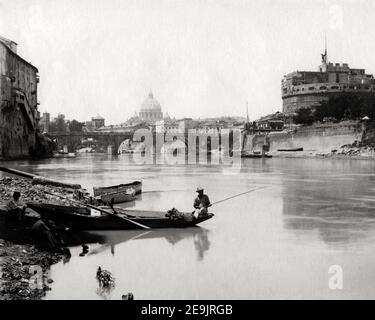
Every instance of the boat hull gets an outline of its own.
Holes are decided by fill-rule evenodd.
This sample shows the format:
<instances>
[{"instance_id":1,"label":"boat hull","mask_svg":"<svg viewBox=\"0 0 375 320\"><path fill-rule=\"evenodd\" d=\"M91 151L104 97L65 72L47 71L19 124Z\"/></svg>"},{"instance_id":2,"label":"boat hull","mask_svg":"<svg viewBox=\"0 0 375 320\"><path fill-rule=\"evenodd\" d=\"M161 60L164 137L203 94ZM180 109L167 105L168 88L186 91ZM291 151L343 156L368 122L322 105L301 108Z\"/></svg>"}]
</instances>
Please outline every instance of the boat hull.
<instances>
[{"instance_id":1,"label":"boat hull","mask_svg":"<svg viewBox=\"0 0 375 320\"><path fill-rule=\"evenodd\" d=\"M111 193L111 194L121 192L126 192L129 190L133 189L136 196L142 192L142 182L140 181L134 181L134 182L126 184L114 185L116 186L102 187L99 188L95 187L93 188L94 194L95 197L100 196L104 194Z\"/></svg>"},{"instance_id":2,"label":"boat hull","mask_svg":"<svg viewBox=\"0 0 375 320\"><path fill-rule=\"evenodd\" d=\"M294 152L303 151L303 147L300 147L296 148L287 148L277 149L277 151L284 152Z\"/></svg>"},{"instance_id":3,"label":"boat hull","mask_svg":"<svg viewBox=\"0 0 375 320\"><path fill-rule=\"evenodd\" d=\"M241 157L244 158L272 158L272 155L264 154L265 155L259 154L242 154Z\"/></svg>"},{"instance_id":4,"label":"boat hull","mask_svg":"<svg viewBox=\"0 0 375 320\"><path fill-rule=\"evenodd\" d=\"M192 227L213 217L213 214L207 214L206 216L187 221L184 219L173 220L163 216L164 212L158 212L158 216L140 216L143 212L134 210L129 211L132 217L119 213L116 216L111 214L98 216L91 216L82 214L72 213L67 210L61 211L50 204L28 203L29 207L39 213L43 218L52 220L59 224L61 223L66 227L72 230L128 230L141 229L143 228L133 223L121 218L123 217L146 226L152 229L161 228L181 228ZM138 217L134 215L138 213ZM151 212L145 212L149 214Z\"/></svg>"},{"instance_id":5,"label":"boat hull","mask_svg":"<svg viewBox=\"0 0 375 320\"><path fill-rule=\"evenodd\" d=\"M98 197L102 203L106 203L111 202L112 198L114 204L127 202L134 201L135 199L135 194L133 193L130 194L125 191L123 192L110 193L104 194Z\"/></svg>"}]
</instances>

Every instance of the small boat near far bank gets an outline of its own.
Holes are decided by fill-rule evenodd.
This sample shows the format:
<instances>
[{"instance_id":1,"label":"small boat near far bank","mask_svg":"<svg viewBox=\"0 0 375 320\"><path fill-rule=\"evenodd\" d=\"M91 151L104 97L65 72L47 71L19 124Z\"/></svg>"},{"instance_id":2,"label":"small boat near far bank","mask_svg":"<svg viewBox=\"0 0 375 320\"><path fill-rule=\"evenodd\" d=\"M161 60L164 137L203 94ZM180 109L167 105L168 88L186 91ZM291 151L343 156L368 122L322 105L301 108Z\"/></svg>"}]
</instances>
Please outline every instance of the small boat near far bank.
<instances>
[{"instance_id":1,"label":"small boat near far bank","mask_svg":"<svg viewBox=\"0 0 375 320\"><path fill-rule=\"evenodd\" d=\"M303 151L303 147L299 147L295 148L285 148L277 149L277 151L286 152L292 152Z\"/></svg>"},{"instance_id":2,"label":"small boat near far bank","mask_svg":"<svg viewBox=\"0 0 375 320\"><path fill-rule=\"evenodd\" d=\"M33 209L46 219L52 220L58 224L62 224L71 230L129 230L138 229L142 228L134 223L139 223L152 229L159 228L181 228L192 227L215 216L211 213L201 217L192 219L188 221L182 218L180 219L172 219L166 216L165 212L152 211L130 210L120 211L116 214L105 214L98 216L94 216L73 212L71 206L68 210L63 210L53 204L31 202L27 204L29 208Z\"/></svg>"},{"instance_id":3,"label":"small boat near far bank","mask_svg":"<svg viewBox=\"0 0 375 320\"><path fill-rule=\"evenodd\" d=\"M53 158L76 158L77 156L75 152L70 153L60 152L57 152L53 153Z\"/></svg>"},{"instance_id":4,"label":"small boat near far bank","mask_svg":"<svg viewBox=\"0 0 375 320\"><path fill-rule=\"evenodd\" d=\"M240 156L243 158L272 158L272 155L267 154L253 153L244 153Z\"/></svg>"}]
</instances>

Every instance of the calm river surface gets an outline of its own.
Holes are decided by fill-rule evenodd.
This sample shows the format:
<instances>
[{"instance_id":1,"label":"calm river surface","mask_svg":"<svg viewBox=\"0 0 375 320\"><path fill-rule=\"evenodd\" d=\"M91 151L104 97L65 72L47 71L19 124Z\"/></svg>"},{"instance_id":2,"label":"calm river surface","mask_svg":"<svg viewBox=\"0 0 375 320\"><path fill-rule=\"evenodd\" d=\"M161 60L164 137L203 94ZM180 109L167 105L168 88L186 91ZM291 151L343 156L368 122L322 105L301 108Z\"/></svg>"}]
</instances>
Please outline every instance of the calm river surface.
<instances>
[{"instance_id":1,"label":"calm river surface","mask_svg":"<svg viewBox=\"0 0 375 320\"><path fill-rule=\"evenodd\" d=\"M132 292L136 299L199 299L316 298L320 299L339 298L375 298L375 161L361 161L314 159L243 159L240 171L223 170L220 166L197 166L141 165L131 164L126 156L115 158L105 155L79 156L75 159L53 159L33 162L23 161L2 164L64 181L80 183L91 191L93 186L103 186L141 179L143 183L143 196L130 206L137 209L167 210L175 206L181 211L191 211L196 187L202 185L213 202L261 185L265 188L219 204L211 208L216 217L195 228L176 230L98 232L103 240L89 244L90 252L85 257L80 257L81 246L71 248L72 256L69 262L55 264L51 270L51 276L54 280L46 299L120 299L123 294ZM116 286L111 292L99 293L95 276L98 266L110 271L116 279ZM339 265L343 271L343 290L333 290L329 289L329 268L333 265Z\"/></svg>"}]
</instances>

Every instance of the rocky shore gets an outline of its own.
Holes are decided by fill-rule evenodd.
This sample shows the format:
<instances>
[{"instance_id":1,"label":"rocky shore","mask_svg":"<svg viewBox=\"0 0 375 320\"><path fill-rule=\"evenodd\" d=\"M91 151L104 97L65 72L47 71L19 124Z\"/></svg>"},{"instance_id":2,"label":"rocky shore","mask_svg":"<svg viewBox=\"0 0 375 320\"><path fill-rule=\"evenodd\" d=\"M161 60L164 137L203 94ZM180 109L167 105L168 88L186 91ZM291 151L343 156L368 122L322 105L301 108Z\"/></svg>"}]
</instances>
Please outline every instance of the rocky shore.
<instances>
[{"instance_id":1,"label":"rocky shore","mask_svg":"<svg viewBox=\"0 0 375 320\"><path fill-rule=\"evenodd\" d=\"M276 158L324 158L348 160L375 160L375 147L364 145L358 145L354 144L352 145L344 145L336 149L334 149L329 152L322 152L318 150L306 150L294 152L274 152L268 153Z\"/></svg>"},{"instance_id":2,"label":"rocky shore","mask_svg":"<svg viewBox=\"0 0 375 320\"><path fill-rule=\"evenodd\" d=\"M0 239L0 300L34 300L43 298L48 290L50 290L49 284L53 282L49 277L49 270L51 265L58 262L65 257L61 254L55 253L47 251L30 244L18 244Z\"/></svg>"},{"instance_id":3,"label":"rocky shore","mask_svg":"<svg viewBox=\"0 0 375 320\"><path fill-rule=\"evenodd\" d=\"M9 228L5 225L4 211L0 209L0 300L19 300L40 299L44 297L49 288L49 284L53 282L48 275L50 266L67 257L67 254L52 252L37 244L21 230ZM73 199L74 190L62 187L41 184L37 184L31 179L24 179L9 177L0 178L0 202L3 207L9 199L10 200L14 191L19 191L21 194L21 205L31 201L50 202L67 205L72 203L68 200L62 200L56 195L61 195L65 197ZM37 219L39 215L35 212L28 208L26 211L27 216Z\"/></svg>"}]
</instances>

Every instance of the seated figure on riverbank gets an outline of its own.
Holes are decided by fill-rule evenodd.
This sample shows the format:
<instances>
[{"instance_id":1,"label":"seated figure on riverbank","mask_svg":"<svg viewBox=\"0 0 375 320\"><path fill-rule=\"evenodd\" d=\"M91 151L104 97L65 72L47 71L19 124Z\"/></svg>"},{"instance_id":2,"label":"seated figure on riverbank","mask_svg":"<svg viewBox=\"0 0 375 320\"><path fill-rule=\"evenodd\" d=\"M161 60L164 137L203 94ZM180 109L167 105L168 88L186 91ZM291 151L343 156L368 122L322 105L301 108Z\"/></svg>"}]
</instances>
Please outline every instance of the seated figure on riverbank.
<instances>
[{"instance_id":1,"label":"seated figure on riverbank","mask_svg":"<svg viewBox=\"0 0 375 320\"><path fill-rule=\"evenodd\" d=\"M10 215L16 217L16 219L20 222L22 222L24 218L25 214L26 207L25 205L21 205L20 202L21 193L17 191L15 191L12 196L12 198L6 205L7 208Z\"/></svg>"},{"instance_id":2,"label":"seated figure on riverbank","mask_svg":"<svg viewBox=\"0 0 375 320\"><path fill-rule=\"evenodd\" d=\"M211 205L209 198L205 193L204 195L204 190L202 187L198 187L196 191L198 194L199 195L195 198L194 203L193 205L196 210L194 212L194 216L197 218L202 216L207 215L208 211L208 207L212 206Z\"/></svg>"},{"instance_id":3,"label":"seated figure on riverbank","mask_svg":"<svg viewBox=\"0 0 375 320\"><path fill-rule=\"evenodd\" d=\"M50 249L57 251L62 247L64 243L63 242L59 234L58 233L58 229L56 225L51 221L46 222L41 219L39 219L33 224L32 229L31 229L35 238L47 244Z\"/></svg>"}]
</instances>

